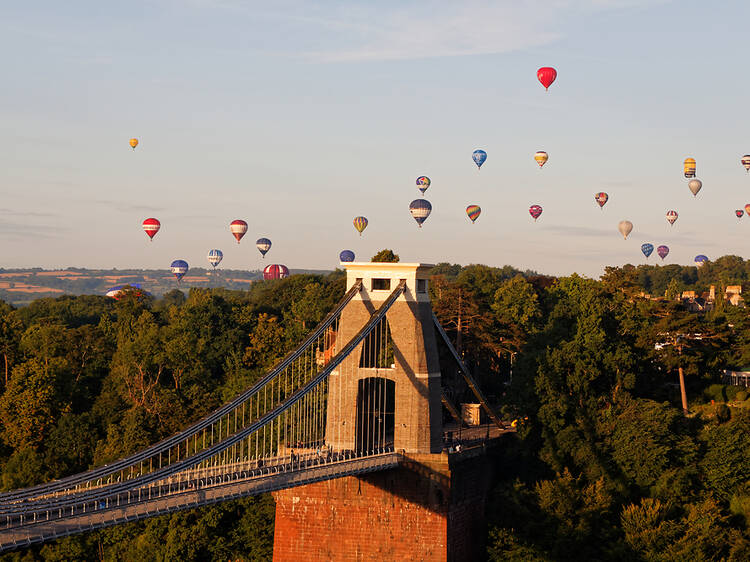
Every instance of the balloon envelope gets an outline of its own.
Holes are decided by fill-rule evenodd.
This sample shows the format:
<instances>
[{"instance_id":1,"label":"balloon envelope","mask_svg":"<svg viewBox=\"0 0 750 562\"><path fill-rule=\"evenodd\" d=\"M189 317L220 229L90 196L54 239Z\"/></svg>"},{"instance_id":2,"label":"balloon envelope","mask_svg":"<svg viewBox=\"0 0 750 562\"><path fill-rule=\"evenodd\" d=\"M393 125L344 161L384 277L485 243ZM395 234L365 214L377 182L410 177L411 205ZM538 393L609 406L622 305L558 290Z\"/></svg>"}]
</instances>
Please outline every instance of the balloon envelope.
<instances>
[{"instance_id":1,"label":"balloon envelope","mask_svg":"<svg viewBox=\"0 0 750 562\"><path fill-rule=\"evenodd\" d=\"M700 191L702 187L702 183L701 180L696 179L692 179L688 184L688 186L691 192L695 197L699 191Z\"/></svg>"},{"instance_id":2,"label":"balloon envelope","mask_svg":"<svg viewBox=\"0 0 750 562\"><path fill-rule=\"evenodd\" d=\"M535 161L537 162L541 169L544 165L548 160L548 155L546 152L542 151L537 151L534 156Z\"/></svg>"},{"instance_id":3,"label":"balloon envelope","mask_svg":"<svg viewBox=\"0 0 750 562\"><path fill-rule=\"evenodd\" d=\"M358 216L353 219L353 224L356 230L359 232L360 236L368 224L368 219L363 216Z\"/></svg>"},{"instance_id":4,"label":"balloon envelope","mask_svg":"<svg viewBox=\"0 0 750 562\"><path fill-rule=\"evenodd\" d=\"M353 262L355 259L355 255L353 251L349 250L344 250L339 254L340 262Z\"/></svg>"},{"instance_id":5,"label":"balloon envelope","mask_svg":"<svg viewBox=\"0 0 750 562\"><path fill-rule=\"evenodd\" d=\"M409 206L409 210L412 216L415 220L420 228L424 222L429 216L432 210L432 206L430 202L425 199L415 199Z\"/></svg>"},{"instance_id":6,"label":"balloon envelope","mask_svg":"<svg viewBox=\"0 0 750 562\"><path fill-rule=\"evenodd\" d=\"M545 88L547 90L549 87L555 80L557 76L557 71L552 67L540 67L537 72L537 77L539 81Z\"/></svg>"},{"instance_id":7,"label":"balloon envelope","mask_svg":"<svg viewBox=\"0 0 750 562\"><path fill-rule=\"evenodd\" d=\"M632 222L625 220L618 223L618 231L622 234L624 239L627 239L628 235L632 232L633 228Z\"/></svg>"},{"instance_id":8,"label":"balloon envelope","mask_svg":"<svg viewBox=\"0 0 750 562\"><path fill-rule=\"evenodd\" d=\"M684 176L687 178L691 178L695 177L696 169L696 160L692 158L686 158L684 162Z\"/></svg>"},{"instance_id":9,"label":"balloon envelope","mask_svg":"<svg viewBox=\"0 0 750 562\"><path fill-rule=\"evenodd\" d=\"M539 205L533 205L529 207L529 212L532 217L533 217L535 221L540 217L544 209Z\"/></svg>"},{"instance_id":10,"label":"balloon envelope","mask_svg":"<svg viewBox=\"0 0 750 562\"><path fill-rule=\"evenodd\" d=\"M417 178L416 183L420 192L424 195L425 191L428 189L431 184L431 180L426 176L421 176Z\"/></svg>"},{"instance_id":11,"label":"balloon envelope","mask_svg":"<svg viewBox=\"0 0 750 562\"><path fill-rule=\"evenodd\" d=\"M129 144L133 150L136 148L139 143L138 139L136 138L131 138L129 142Z\"/></svg>"},{"instance_id":12,"label":"balloon envelope","mask_svg":"<svg viewBox=\"0 0 750 562\"><path fill-rule=\"evenodd\" d=\"M470 205L466 207L466 212L473 224L477 219L481 213L481 208L477 205Z\"/></svg>"},{"instance_id":13,"label":"balloon envelope","mask_svg":"<svg viewBox=\"0 0 750 562\"><path fill-rule=\"evenodd\" d=\"M657 247L657 253L660 257L663 260L669 253L669 247L665 245L661 245Z\"/></svg>"},{"instance_id":14,"label":"balloon envelope","mask_svg":"<svg viewBox=\"0 0 750 562\"><path fill-rule=\"evenodd\" d=\"M183 260L176 260L171 263L171 271L177 279L179 282L188 270L189 267L187 262Z\"/></svg>"},{"instance_id":15,"label":"balloon envelope","mask_svg":"<svg viewBox=\"0 0 750 562\"><path fill-rule=\"evenodd\" d=\"M264 257L270 249L272 244L269 238L259 238L256 242L256 246L262 255Z\"/></svg>"},{"instance_id":16,"label":"balloon envelope","mask_svg":"<svg viewBox=\"0 0 750 562\"><path fill-rule=\"evenodd\" d=\"M695 265L699 267L703 265L705 263L709 261L708 257L704 255L699 255L695 256L694 261Z\"/></svg>"},{"instance_id":17,"label":"balloon envelope","mask_svg":"<svg viewBox=\"0 0 750 562\"><path fill-rule=\"evenodd\" d=\"M738 209L734 211L737 218L742 218L744 212L742 209Z\"/></svg>"},{"instance_id":18,"label":"balloon envelope","mask_svg":"<svg viewBox=\"0 0 750 562\"><path fill-rule=\"evenodd\" d=\"M218 264L222 261L223 257L223 252L217 249L213 249L208 252L207 260L215 269Z\"/></svg>"},{"instance_id":19,"label":"balloon envelope","mask_svg":"<svg viewBox=\"0 0 750 562\"><path fill-rule=\"evenodd\" d=\"M595 200L602 209L605 204L606 204L609 198L608 194L604 192L600 192L595 194Z\"/></svg>"},{"instance_id":20,"label":"balloon envelope","mask_svg":"<svg viewBox=\"0 0 750 562\"><path fill-rule=\"evenodd\" d=\"M666 213L666 220L670 223L668 224L673 225L675 221L676 221L678 217L678 213L673 210L671 210Z\"/></svg>"},{"instance_id":21,"label":"balloon envelope","mask_svg":"<svg viewBox=\"0 0 750 562\"><path fill-rule=\"evenodd\" d=\"M472 158L476 165L481 169L482 164L484 163L487 158L487 154L484 150L478 149L473 152Z\"/></svg>"},{"instance_id":22,"label":"balloon envelope","mask_svg":"<svg viewBox=\"0 0 750 562\"><path fill-rule=\"evenodd\" d=\"M238 219L230 222L230 230L233 235L236 239L238 244L247 231L248 229L248 224L243 220Z\"/></svg>"},{"instance_id":23,"label":"balloon envelope","mask_svg":"<svg viewBox=\"0 0 750 562\"><path fill-rule=\"evenodd\" d=\"M744 155L741 159L741 163L746 170L746 171L750 172L750 155Z\"/></svg>"},{"instance_id":24,"label":"balloon envelope","mask_svg":"<svg viewBox=\"0 0 750 562\"><path fill-rule=\"evenodd\" d=\"M649 243L645 243L641 246L641 250L645 257L648 258L652 253L654 249L654 245Z\"/></svg>"},{"instance_id":25,"label":"balloon envelope","mask_svg":"<svg viewBox=\"0 0 750 562\"><path fill-rule=\"evenodd\" d=\"M746 204L744 208L746 213L750 216L750 204Z\"/></svg>"},{"instance_id":26,"label":"balloon envelope","mask_svg":"<svg viewBox=\"0 0 750 562\"><path fill-rule=\"evenodd\" d=\"M152 241L153 238L157 233L160 229L160 221L155 218L148 218L143 221L142 226L143 229Z\"/></svg>"},{"instance_id":27,"label":"balloon envelope","mask_svg":"<svg viewBox=\"0 0 750 562\"><path fill-rule=\"evenodd\" d=\"M268 280L281 279L285 278L289 276L289 272L288 268L284 265L278 264L273 264L267 266L263 271L264 280Z\"/></svg>"}]
</instances>

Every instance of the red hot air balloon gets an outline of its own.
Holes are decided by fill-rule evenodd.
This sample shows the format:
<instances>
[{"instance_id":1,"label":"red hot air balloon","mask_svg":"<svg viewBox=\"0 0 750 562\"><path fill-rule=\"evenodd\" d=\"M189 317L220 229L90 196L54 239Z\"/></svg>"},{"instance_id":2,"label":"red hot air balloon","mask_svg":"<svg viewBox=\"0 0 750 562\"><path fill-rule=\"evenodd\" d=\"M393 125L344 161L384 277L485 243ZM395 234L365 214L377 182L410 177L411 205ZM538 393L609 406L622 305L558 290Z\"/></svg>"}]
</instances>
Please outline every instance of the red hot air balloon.
<instances>
[{"instance_id":1,"label":"red hot air balloon","mask_svg":"<svg viewBox=\"0 0 750 562\"><path fill-rule=\"evenodd\" d=\"M266 267L263 271L264 280L268 280L281 279L285 278L289 276L289 272L288 268L284 265L278 264L271 264Z\"/></svg>"},{"instance_id":2,"label":"red hot air balloon","mask_svg":"<svg viewBox=\"0 0 750 562\"><path fill-rule=\"evenodd\" d=\"M150 239L152 241L154 237L160 229L160 221L154 218L148 218L143 221L142 226L143 229Z\"/></svg>"},{"instance_id":3,"label":"red hot air balloon","mask_svg":"<svg viewBox=\"0 0 750 562\"><path fill-rule=\"evenodd\" d=\"M230 230L233 235L236 239L238 244L247 231L248 229L248 224L243 220L237 220L231 221L230 226Z\"/></svg>"},{"instance_id":4,"label":"red hot air balloon","mask_svg":"<svg viewBox=\"0 0 750 562\"><path fill-rule=\"evenodd\" d=\"M736 211L735 209L735 214L738 219L742 218L743 214L744 216L744 211L741 209L737 209Z\"/></svg>"},{"instance_id":5,"label":"red hot air balloon","mask_svg":"<svg viewBox=\"0 0 750 562\"><path fill-rule=\"evenodd\" d=\"M608 199L609 198L607 193L603 192L600 192L595 194L595 200L599 206L603 209L603 206L607 203Z\"/></svg>"},{"instance_id":6,"label":"red hot air balloon","mask_svg":"<svg viewBox=\"0 0 750 562\"><path fill-rule=\"evenodd\" d=\"M543 211L542 207L538 205L532 205L529 209L530 214L534 219L536 223L536 221L542 213Z\"/></svg>"},{"instance_id":7,"label":"red hot air balloon","mask_svg":"<svg viewBox=\"0 0 750 562\"><path fill-rule=\"evenodd\" d=\"M543 67L538 69L537 73L537 77L539 81L545 88L547 90L555 80L557 76L557 71L552 67Z\"/></svg>"}]
</instances>

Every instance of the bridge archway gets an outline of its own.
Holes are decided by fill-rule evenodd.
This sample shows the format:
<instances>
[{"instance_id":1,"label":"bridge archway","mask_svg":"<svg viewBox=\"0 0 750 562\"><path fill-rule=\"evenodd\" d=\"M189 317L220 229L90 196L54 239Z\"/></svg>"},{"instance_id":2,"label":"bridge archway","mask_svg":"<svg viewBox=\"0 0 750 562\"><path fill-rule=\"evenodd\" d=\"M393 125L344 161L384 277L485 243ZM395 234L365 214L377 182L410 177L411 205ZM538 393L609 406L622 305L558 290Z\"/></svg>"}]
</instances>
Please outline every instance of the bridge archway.
<instances>
[{"instance_id":1,"label":"bridge archway","mask_svg":"<svg viewBox=\"0 0 750 562\"><path fill-rule=\"evenodd\" d=\"M392 448L394 443L395 423L395 381L380 377L369 377L358 380L356 428L356 451L361 452L369 452Z\"/></svg>"}]
</instances>

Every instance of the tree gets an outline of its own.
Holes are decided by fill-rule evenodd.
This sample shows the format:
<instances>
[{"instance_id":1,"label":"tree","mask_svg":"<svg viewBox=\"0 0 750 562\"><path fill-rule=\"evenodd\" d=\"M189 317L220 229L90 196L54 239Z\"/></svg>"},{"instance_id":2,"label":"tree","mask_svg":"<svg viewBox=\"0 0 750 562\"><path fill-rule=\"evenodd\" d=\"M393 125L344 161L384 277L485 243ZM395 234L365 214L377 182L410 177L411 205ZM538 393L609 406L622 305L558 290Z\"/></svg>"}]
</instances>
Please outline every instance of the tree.
<instances>
[{"instance_id":1,"label":"tree","mask_svg":"<svg viewBox=\"0 0 750 562\"><path fill-rule=\"evenodd\" d=\"M396 263L400 261L400 257L391 250L389 249L383 249L376 254L371 258L371 262L377 262Z\"/></svg>"},{"instance_id":2,"label":"tree","mask_svg":"<svg viewBox=\"0 0 750 562\"><path fill-rule=\"evenodd\" d=\"M0 300L0 352L3 358L4 386L7 387L9 378L9 374L18 353L18 340L20 335L23 330L23 325L14 308Z\"/></svg>"}]
</instances>

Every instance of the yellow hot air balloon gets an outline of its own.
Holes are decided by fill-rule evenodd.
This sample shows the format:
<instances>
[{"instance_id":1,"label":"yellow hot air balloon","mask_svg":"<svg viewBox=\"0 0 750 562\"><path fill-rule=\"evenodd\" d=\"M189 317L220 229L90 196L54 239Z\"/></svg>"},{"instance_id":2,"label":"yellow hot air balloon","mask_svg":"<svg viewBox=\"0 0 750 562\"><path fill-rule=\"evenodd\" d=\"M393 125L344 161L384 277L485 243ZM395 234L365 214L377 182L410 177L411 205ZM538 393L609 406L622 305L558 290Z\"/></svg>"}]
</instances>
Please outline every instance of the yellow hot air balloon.
<instances>
[{"instance_id":1,"label":"yellow hot air balloon","mask_svg":"<svg viewBox=\"0 0 750 562\"><path fill-rule=\"evenodd\" d=\"M687 178L691 178L695 177L696 171L696 160L693 158L686 158L684 162L684 176Z\"/></svg>"},{"instance_id":2,"label":"yellow hot air balloon","mask_svg":"<svg viewBox=\"0 0 750 562\"><path fill-rule=\"evenodd\" d=\"M129 142L129 143L133 150L135 150L135 149L139 143L138 139L136 138L131 138Z\"/></svg>"},{"instance_id":3,"label":"yellow hot air balloon","mask_svg":"<svg viewBox=\"0 0 750 562\"><path fill-rule=\"evenodd\" d=\"M535 161L537 162L540 167L540 168L544 166L548 159L549 158L547 153L543 151L537 151L534 156Z\"/></svg>"}]
</instances>

